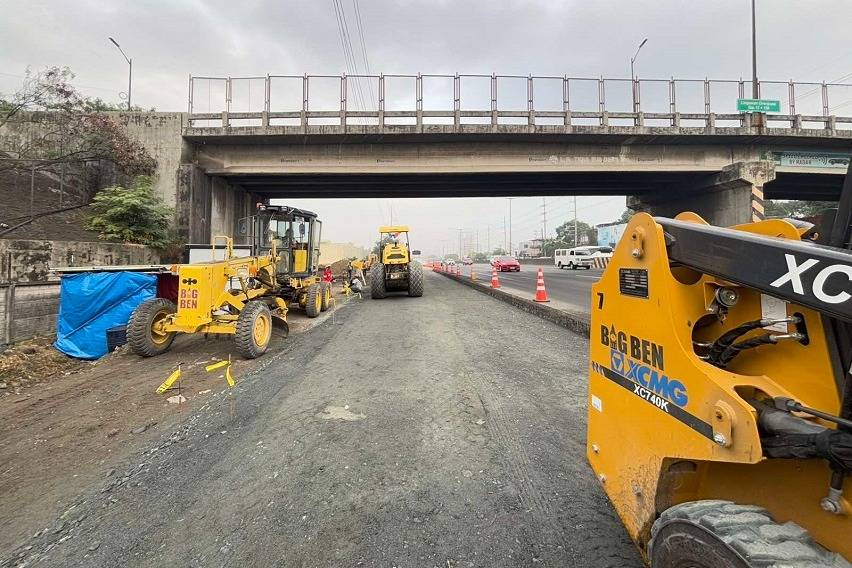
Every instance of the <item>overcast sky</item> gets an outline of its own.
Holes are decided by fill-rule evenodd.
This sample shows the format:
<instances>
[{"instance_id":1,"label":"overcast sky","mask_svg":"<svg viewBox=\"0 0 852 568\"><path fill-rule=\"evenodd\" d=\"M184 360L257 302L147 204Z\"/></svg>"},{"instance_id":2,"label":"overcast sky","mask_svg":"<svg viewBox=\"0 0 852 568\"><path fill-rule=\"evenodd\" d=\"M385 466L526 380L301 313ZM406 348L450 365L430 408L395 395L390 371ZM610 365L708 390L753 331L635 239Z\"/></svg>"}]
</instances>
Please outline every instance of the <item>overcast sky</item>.
<instances>
[{"instance_id":1,"label":"overcast sky","mask_svg":"<svg viewBox=\"0 0 852 568\"><path fill-rule=\"evenodd\" d=\"M531 0L525 1L357 0L366 53L372 73L481 73L629 77L629 59L644 37L649 39L636 62L639 77L731 78L750 77L750 0ZM269 0L70 1L0 0L0 92L17 88L27 68L38 70L51 65L69 66L76 74L76 83L86 95L118 102L127 80L127 64L107 38L113 36L134 61L133 103L166 111L186 110L188 75L237 76L276 74L339 74L347 71L332 0L275 1ZM761 79L852 82L852 0L757 0L759 73ZM492 247L503 242L503 217L509 214L506 199L394 200L394 221L412 224L414 241L431 253L457 242L458 226L479 234L483 244L490 229ZM337 240L368 243L378 224L391 220L388 200L300 201L295 203L314 208L325 218L325 236ZM513 201L513 241L531 238L542 230L542 200L532 198ZM624 198L580 197L579 217L593 223L612 221L623 211ZM365 66L353 0L341 0L356 59L362 73ZM572 215L572 198L548 198L548 232Z\"/></svg>"}]
</instances>

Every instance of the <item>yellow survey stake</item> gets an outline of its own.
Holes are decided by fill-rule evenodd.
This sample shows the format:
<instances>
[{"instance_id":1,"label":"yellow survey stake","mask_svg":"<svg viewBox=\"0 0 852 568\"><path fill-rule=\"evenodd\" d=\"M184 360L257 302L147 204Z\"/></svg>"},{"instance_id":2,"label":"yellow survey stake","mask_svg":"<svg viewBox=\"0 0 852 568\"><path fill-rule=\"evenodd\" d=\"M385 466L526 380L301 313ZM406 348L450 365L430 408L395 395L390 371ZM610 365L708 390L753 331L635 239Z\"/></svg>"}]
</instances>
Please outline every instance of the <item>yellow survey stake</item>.
<instances>
[{"instance_id":1,"label":"yellow survey stake","mask_svg":"<svg viewBox=\"0 0 852 568\"><path fill-rule=\"evenodd\" d=\"M178 368L170 374L170 376L157 388L156 393L161 394L168 390L174 382L180 378L181 374L181 369L179 365Z\"/></svg>"},{"instance_id":2,"label":"yellow survey stake","mask_svg":"<svg viewBox=\"0 0 852 568\"><path fill-rule=\"evenodd\" d=\"M224 360L210 365L206 365L205 370L208 372L230 365L231 362L228 360Z\"/></svg>"}]
</instances>

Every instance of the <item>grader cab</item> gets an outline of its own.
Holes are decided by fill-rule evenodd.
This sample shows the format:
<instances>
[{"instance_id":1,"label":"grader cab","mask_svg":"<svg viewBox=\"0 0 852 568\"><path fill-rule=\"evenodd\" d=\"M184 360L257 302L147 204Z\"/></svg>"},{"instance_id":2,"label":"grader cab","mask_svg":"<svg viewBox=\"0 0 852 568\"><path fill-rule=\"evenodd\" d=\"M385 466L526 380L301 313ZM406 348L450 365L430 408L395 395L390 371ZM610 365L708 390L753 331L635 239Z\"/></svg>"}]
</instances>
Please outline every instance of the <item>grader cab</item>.
<instances>
[{"instance_id":1,"label":"grader cab","mask_svg":"<svg viewBox=\"0 0 852 568\"><path fill-rule=\"evenodd\" d=\"M274 294L290 303L297 303L309 317L316 317L331 305L331 283L322 282L318 272L322 223L314 212L286 206L258 204L256 215L239 220L238 233L244 244L251 245L252 256L267 254L274 245L280 254L275 269L278 284Z\"/></svg>"}]
</instances>

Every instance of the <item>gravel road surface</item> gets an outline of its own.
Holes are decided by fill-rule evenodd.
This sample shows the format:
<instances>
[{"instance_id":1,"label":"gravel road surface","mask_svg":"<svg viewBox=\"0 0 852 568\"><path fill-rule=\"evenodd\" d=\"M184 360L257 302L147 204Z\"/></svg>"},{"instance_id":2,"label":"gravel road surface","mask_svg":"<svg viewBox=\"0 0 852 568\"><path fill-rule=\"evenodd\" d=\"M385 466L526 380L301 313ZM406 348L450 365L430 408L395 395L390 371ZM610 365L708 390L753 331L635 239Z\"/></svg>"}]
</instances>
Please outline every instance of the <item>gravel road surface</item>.
<instances>
[{"instance_id":1,"label":"gravel road surface","mask_svg":"<svg viewBox=\"0 0 852 568\"><path fill-rule=\"evenodd\" d=\"M4 565L69 566L354 566L443 567L477 566L642 567L639 557L590 470L584 457L587 359L587 340L438 275L427 273L424 298L398 296L350 303L308 332L296 336L230 390L221 390L176 427L71 500L73 506L56 511L55 521L2 555Z\"/></svg>"}]
</instances>

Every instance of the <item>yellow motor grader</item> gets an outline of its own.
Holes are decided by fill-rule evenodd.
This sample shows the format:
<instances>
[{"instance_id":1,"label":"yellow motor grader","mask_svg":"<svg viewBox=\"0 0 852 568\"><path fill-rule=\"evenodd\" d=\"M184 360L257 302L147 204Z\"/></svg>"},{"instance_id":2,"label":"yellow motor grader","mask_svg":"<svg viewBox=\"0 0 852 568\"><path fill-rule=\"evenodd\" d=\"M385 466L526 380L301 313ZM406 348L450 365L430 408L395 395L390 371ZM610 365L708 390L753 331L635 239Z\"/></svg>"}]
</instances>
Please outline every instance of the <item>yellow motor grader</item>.
<instances>
[{"instance_id":1,"label":"yellow motor grader","mask_svg":"<svg viewBox=\"0 0 852 568\"><path fill-rule=\"evenodd\" d=\"M231 237L217 237L210 247L210 261L172 266L171 270L177 277L176 297L160 297L149 299L138 306L130 318L127 328L128 342L134 352L142 356L154 356L167 351L177 333L209 333L233 335L238 353L247 358L255 358L267 351L274 326L288 333L287 315L290 303L297 303L309 317L315 317L331 305L331 284L322 282L317 274L321 225L315 213L283 206L272 206L260 204L256 215L240 220L239 235L247 246L247 256L237 256ZM219 241L224 241L224 248L216 248Z\"/></svg>"},{"instance_id":2,"label":"yellow motor grader","mask_svg":"<svg viewBox=\"0 0 852 568\"><path fill-rule=\"evenodd\" d=\"M852 462L852 325L852 174L847 176L838 210L816 225L791 220L769 220L724 228L710 226L694 213L684 213L671 220L638 213L630 221L607 269L592 290L587 458L629 533L653 568L849 567L852 559L852 508L849 497Z\"/></svg>"}]
</instances>

